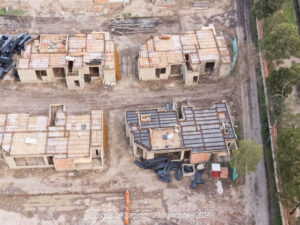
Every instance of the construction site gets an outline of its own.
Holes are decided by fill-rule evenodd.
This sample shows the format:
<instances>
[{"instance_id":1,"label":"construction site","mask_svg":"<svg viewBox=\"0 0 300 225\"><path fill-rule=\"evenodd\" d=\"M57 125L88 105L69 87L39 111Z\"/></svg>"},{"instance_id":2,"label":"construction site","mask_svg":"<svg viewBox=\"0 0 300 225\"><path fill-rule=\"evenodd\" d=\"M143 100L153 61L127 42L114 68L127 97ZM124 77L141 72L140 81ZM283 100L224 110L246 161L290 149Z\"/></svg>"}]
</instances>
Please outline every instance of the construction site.
<instances>
[{"instance_id":1,"label":"construction site","mask_svg":"<svg viewBox=\"0 0 300 225\"><path fill-rule=\"evenodd\" d=\"M49 117L43 116L33 116L25 113L5 114L0 114L1 128L1 142L3 158L10 168L14 169L29 168L38 168L53 167L58 171L69 171L85 169L102 169L104 161L103 156L104 148L103 133L104 123L103 112L94 110L89 114L77 115L68 115L65 111L64 105L51 105L49 111Z\"/></svg>"},{"instance_id":2,"label":"construction site","mask_svg":"<svg viewBox=\"0 0 300 225\"><path fill-rule=\"evenodd\" d=\"M202 27L201 30L195 31L189 31L181 35L169 35L155 36L144 44L139 52L138 71L139 80L156 80L167 79L171 76L181 76L185 85L199 84L201 79L209 77L224 77L228 76L231 65L231 61L224 36L217 36L214 26L212 24L208 27Z\"/></svg>"},{"instance_id":3,"label":"construction site","mask_svg":"<svg viewBox=\"0 0 300 225\"><path fill-rule=\"evenodd\" d=\"M216 103L214 108L197 109L193 109L186 100L178 101L174 100L170 111L162 111L155 109L132 111L126 111L126 132L129 137L133 150L133 155L147 159L151 159L161 157L161 155L170 155L171 159L181 161L185 159L190 163L195 164L210 161L212 154L216 157L216 162L225 161L229 161L229 149L236 148L236 138L228 110L226 102L222 103Z\"/></svg>"},{"instance_id":4,"label":"construction site","mask_svg":"<svg viewBox=\"0 0 300 225\"><path fill-rule=\"evenodd\" d=\"M209 1L181 0L146 0L114 1L54 0L11 1L3 0L0 5L7 15L0 15L0 34L14 36L2 56L9 56L10 69L0 82L0 89L5 95L0 102L0 143L1 149L0 172L0 224L76 224L80 225L101 224L257 224L268 225L268 205L265 174L263 162L259 163L257 171L248 175L244 181L233 181L230 159L239 139L254 138L259 134L259 113L249 80L249 59L247 48L245 6L231 0ZM233 40L238 39L239 54L235 66Z\"/></svg>"},{"instance_id":5,"label":"construction site","mask_svg":"<svg viewBox=\"0 0 300 225\"><path fill-rule=\"evenodd\" d=\"M24 83L51 82L56 82L60 81L67 84L66 85L68 89L84 88L85 83L90 83L96 81L115 83L117 75L119 78L119 58L114 45L113 41L110 40L109 32L103 33L78 34L71 36L64 34L56 35L51 34L47 35L42 35L27 42L24 50L18 60L17 68L19 80Z\"/></svg>"}]
</instances>

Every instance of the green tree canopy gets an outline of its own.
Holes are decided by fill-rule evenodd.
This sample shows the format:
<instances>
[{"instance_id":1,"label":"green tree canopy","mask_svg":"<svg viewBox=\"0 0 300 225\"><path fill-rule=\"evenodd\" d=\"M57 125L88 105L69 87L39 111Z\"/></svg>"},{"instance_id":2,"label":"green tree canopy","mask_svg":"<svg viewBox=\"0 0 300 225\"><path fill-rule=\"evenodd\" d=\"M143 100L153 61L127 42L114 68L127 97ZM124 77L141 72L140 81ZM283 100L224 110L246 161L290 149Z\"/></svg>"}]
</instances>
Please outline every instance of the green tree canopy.
<instances>
[{"instance_id":1,"label":"green tree canopy","mask_svg":"<svg viewBox=\"0 0 300 225\"><path fill-rule=\"evenodd\" d=\"M282 111L285 98L292 92L292 87L297 83L300 78L300 66L298 65L294 65L290 68L282 67L277 70L273 70L269 75L266 80L266 81L270 103L270 109L277 120Z\"/></svg>"},{"instance_id":2,"label":"green tree canopy","mask_svg":"<svg viewBox=\"0 0 300 225\"><path fill-rule=\"evenodd\" d=\"M281 67L277 70L273 70L269 75L266 80L268 91L271 95L273 95L278 94L283 96L281 97L285 97L292 92L292 86L296 84L296 83L300 77L300 69L299 65L294 65L290 68L285 67Z\"/></svg>"},{"instance_id":3,"label":"green tree canopy","mask_svg":"<svg viewBox=\"0 0 300 225\"><path fill-rule=\"evenodd\" d=\"M263 29L264 35L267 35L273 31L275 27L283 23L287 23L288 21L284 16L282 12L283 11L278 11L268 17L264 19L263 24Z\"/></svg>"},{"instance_id":4,"label":"green tree canopy","mask_svg":"<svg viewBox=\"0 0 300 225\"><path fill-rule=\"evenodd\" d=\"M282 23L277 26L269 33L265 36L264 40L260 42L260 44L264 52L267 61L271 64L275 61L278 65L283 59L287 59L291 56L300 57L300 36L298 35L297 26L293 24L286 23Z\"/></svg>"},{"instance_id":5,"label":"green tree canopy","mask_svg":"<svg viewBox=\"0 0 300 225\"><path fill-rule=\"evenodd\" d=\"M300 202L300 128L290 128L282 131L278 137L277 142L277 147L276 154L278 165L278 171L280 175L282 186L283 186L285 201L289 206L293 207Z\"/></svg>"},{"instance_id":6,"label":"green tree canopy","mask_svg":"<svg viewBox=\"0 0 300 225\"><path fill-rule=\"evenodd\" d=\"M258 143L251 139L247 139L239 142L239 144L238 149L232 151L233 154L231 163L231 167L232 167L236 166L237 172L239 176L245 176L246 172L249 172L256 171L257 167L257 163L259 162L263 155L263 149L262 145ZM235 161L236 159L236 163L235 165Z\"/></svg>"},{"instance_id":7,"label":"green tree canopy","mask_svg":"<svg viewBox=\"0 0 300 225\"><path fill-rule=\"evenodd\" d=\"M264 18L268 16L279 9L280 9L284 1L285 0L259 0L254 4L253 9L255 13L256 17L260 18L258 19Z\"/></svg>"}]
</instances>

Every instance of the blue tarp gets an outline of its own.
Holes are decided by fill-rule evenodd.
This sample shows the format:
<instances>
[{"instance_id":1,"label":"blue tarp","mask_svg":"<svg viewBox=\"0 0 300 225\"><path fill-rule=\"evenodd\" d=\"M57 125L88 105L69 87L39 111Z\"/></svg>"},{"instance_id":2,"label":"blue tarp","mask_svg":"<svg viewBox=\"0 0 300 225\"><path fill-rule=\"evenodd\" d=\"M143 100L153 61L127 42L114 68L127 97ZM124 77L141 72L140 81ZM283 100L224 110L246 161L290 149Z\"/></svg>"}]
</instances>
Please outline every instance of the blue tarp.
<instances>
[{"instance_id":1,"label":"blue tarp","mask_svg":"<svg viewBox=\"0 0 300 225\"><path fill-rule=\"evenodd\" d=\"M230 76L232 71L235 64L238 53L237 39L235 37L233 41L233 46L234 54L232 64L230 69L228 73L228 76Z\"/></svg>"},{"instance_id":2,"label":"blue tarp","mask_svg":"<svg viewBox=\"0 0 300 225\"><path fill-rule=\"evenodd\" d=\"M238 174L236 172L236 165L237 159L235 158L233 171L232 178L234 182L237 178L238 176Z\"/></svg>"}]
</instances>

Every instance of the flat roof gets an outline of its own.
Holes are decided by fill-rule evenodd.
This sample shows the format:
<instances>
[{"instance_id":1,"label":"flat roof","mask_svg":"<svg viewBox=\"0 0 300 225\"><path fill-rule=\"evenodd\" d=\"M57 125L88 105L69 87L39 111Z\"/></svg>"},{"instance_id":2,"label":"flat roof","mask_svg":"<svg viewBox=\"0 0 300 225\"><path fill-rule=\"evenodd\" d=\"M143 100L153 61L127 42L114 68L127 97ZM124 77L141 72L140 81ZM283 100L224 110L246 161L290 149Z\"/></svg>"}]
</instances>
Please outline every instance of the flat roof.
<instances>
[{"instance_id":1,"label":"flat roof","mask_svg":"<svg viewBox=\"0 0 300 225\"><path fill-rule=\"evenodd\" d=\"M225 39L222 35L217 36L213 26L211 25L208 27L204 27L200 30L196 31L190 31L177 35L168 35L154 36L143 45L141 46L139 54L139 67L143 68L160 67L164 67L168 65L185 63L185 54L190 54L190 62L192 70L196 72L199 68L199 65L202 61L219 60L224 64L230 64L231 62Z\"/></svg>"},{"instance_id":2,"label":"flat roof","mask_svg":"<svg viewBox=\"0 0 300 225\"><path fill-rule=\"evenodd\" d=\"M50 67L63 67L67 66L67 62L66 57L69 56L74 57L74 67L77 68L83 67L84 63L89 63L93 60L101 60L101 64L104 68L109 69L115 68L115 62L114 57L115 49L114 42L111 40L108 32L95 32L86 34L80 33L72 35L62 34L43 34L25 44L25 48L18 60L18 69L46 69Z\"/></svg>"},{"instance_id":3,"label":"flat roof","mask_svg":"<svg viewBox=\"0 0 300 225\"><path fill-rule=\"evenodd\" d=\"M195 108L189 105L182 107L182 117L180 119L176 110L171 110L161 111L157 109L140 110L132 111L126 111L126 121L134 138L134 142L142 146L150 151L154 151L160 149L172 149L181 148L190 149L194 152L203 152L222 151L228 149L225 142L226 140L236 139L236 137L230 117L228 108L226 102L222 102L216 103L210 108ZM170 139L167 138L169 134L172 134Z\"/></svg>"},{"instance_id":4,"label":"flat roof","mask_svg":"<svg viewBox=\"0 0 300 225\"><path fill-rule=\"evenodd\" d=\"M170 148L181 148L182 146L180 131L177 129L173 127L169 127L171 128L158 128L150 129L150 137L152 149L155 150Z\"/></svg>"},{"instance_id":5,"label":"flat roof","mask_svg":"<svg viewBox=\"0 0 300 225\"><path fill-rule=\"evenodd\" d=\"M44 153L45 145L46 147L47 133L45 132L27 132L21 133L15 133L12 138L10 153L10 155L39 155Z\"/></svg>"},{"instance_id":6,"label":"flat roof","mask_svg":"<svg viewBox=\"0 0 300 225\"><path fill-rule=\"evenodd\" d=\"M64 105L51 105L48 116L39 115L41 116L20 113L0 114L0 147L8 155L14 156L43 155L59 155L68 158L89 157L91 147L102 147L103 143L103 129L102 125L103 113L101 110L93 110L87 114L68 114L64 109Z\"/></svg>"}]
</instances>

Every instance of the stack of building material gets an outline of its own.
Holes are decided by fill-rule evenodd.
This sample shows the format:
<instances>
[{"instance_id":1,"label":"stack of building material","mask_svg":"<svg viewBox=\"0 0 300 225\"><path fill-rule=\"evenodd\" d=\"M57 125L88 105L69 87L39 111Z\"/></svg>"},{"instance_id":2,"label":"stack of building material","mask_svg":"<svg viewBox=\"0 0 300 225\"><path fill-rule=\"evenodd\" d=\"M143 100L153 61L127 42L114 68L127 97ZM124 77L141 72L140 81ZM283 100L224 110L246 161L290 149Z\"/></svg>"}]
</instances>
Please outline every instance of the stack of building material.
<instances>
[{"instance_id":1,"label":"stack of building material","mask_svg":"<svg viewBox=\"0 0 300 225\"><path fill-rule=\"evenodd\" d=\"M228 167L221 167L220 178L222 178L227 179L228 177L229 172L228 171Z\"/></svg>"},{"instance_id":2,"label":"stack of building material","mask_svg":"<svg viewBox=\"0 0 300 225\"><path fill-rule=\"evenodd\" d=\"M210 3L209 1L205 1L201 0L202 1L197 1L193 2L189 5L191 5L191 8L198 9L208 9L210 7Z\"/></svg>"},{"instance_id":3,"label":"stack of building material","mask_svg":"<svg viewBox=\"0 0 300 225\"><path fill-rule=\"evenodd\" d=\"M24 46L25 42L29 40L31 38L29 34L25 33L24 33L22 34L15 38L14 39L12 35L0 35L0 79L3 79L6 74L11 69L13 62L13 56L16 50L17 54L21 54L21 52L24 48Z\"/></svg>"},{"instance_id":4,"label":"stack of building material","mask_svg":"<svg viewBox=\"0 0 300 225\"><path fill-rule=\"evenodd\" d=\"M115 19L110 22L110 29L114 35L130 35L140 33L152 33L155 29L156 24L158 19L156 18L151 18L143 17L137 18L139 17L135 17L133 18L119 18Z\"/></svg>"}]
</instances>

